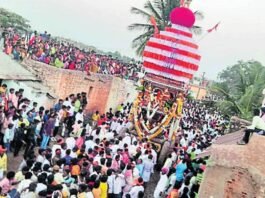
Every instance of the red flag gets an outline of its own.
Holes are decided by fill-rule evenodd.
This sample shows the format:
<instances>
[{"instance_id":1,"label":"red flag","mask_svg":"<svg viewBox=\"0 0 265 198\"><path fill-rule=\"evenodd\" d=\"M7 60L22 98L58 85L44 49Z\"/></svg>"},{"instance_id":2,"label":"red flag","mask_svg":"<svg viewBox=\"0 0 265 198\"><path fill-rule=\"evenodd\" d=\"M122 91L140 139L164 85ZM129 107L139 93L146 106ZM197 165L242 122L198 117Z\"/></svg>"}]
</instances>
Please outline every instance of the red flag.
<instances>
[{"instance_id":1,"label":"red flag","mask_svg":"<svg viewBox=\"0 0 265 198\"><path fill-rule=\"evenodd\" d=\"M150 20L151 24L154 26L155 30L154 34L159 34L159 32L155 18L152 16L151 15Z\"/></svg>"},{"instance_id":2,"label":"red flag","mask_svg":"<svg viewBox=\"0 0 265 198\"><path fill-rule=\"evenodd\" d=\"M210 33L214 30L217 31L217 29L220 24L220 22L218 23L212 28L207 30L208 33Z\"/></svg>"}]
</instances>

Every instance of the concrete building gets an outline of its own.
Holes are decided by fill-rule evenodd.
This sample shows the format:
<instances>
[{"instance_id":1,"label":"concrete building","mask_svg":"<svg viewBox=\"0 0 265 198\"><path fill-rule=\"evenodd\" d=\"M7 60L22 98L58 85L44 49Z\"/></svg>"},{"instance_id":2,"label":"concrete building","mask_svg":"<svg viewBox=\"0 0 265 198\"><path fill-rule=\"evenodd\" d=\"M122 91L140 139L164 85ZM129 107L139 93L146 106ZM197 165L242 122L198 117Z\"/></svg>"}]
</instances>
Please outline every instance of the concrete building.
<instances>
[{"instance_id":1,"label":"concrete building","mask_svg":"<svg viewBox=\"0 0 265 198\"><path fill-rule=\"evenodd\" d=\"M192 95L194 99L199 100L205 99L205 98L208 94L208 88L210 84L210 81L204 77L205 75L205 73L204 73L201 75L195 74L194 78L191 81L189 86L191 95Z\"/></svg>"},{"instance_id":2,"label":"concrete building","mask_svg":"<svg viewBox=\"0 0 265 198\"><path fill-rule=\"evenodd\" d=\"M191 95L192 95L194 99L200 100L204 99L207 95L207 90L205 86L204 86L193 84L190 85L190 89Z\"/></svg>"}]
</instances>

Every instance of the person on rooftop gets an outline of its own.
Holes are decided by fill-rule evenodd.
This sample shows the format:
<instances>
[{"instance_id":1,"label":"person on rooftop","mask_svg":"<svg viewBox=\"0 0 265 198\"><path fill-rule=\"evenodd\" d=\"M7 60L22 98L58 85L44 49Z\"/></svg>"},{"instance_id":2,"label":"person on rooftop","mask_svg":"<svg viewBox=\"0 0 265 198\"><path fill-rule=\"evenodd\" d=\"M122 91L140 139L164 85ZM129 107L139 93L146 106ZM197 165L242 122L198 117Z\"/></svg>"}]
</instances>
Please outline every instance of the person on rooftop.
<instances>
[{"instance_id":1,"label":"person on rooftop","mask_svg":"<svg viewBox=\"0 0 265 198\"><path fill-rule=\"evenodd\" d=\"M252 123L245 131L245 135L244 133L243 139L238 142L239 145L244 145L249 143L249 141L250 135L254 133L254 132L258 133L262 133L265 132L265 124L264 120L260 117L260 110L258 109L254 109L253 113L254 117L253 118Z\"/></svg>"}]
</instances>

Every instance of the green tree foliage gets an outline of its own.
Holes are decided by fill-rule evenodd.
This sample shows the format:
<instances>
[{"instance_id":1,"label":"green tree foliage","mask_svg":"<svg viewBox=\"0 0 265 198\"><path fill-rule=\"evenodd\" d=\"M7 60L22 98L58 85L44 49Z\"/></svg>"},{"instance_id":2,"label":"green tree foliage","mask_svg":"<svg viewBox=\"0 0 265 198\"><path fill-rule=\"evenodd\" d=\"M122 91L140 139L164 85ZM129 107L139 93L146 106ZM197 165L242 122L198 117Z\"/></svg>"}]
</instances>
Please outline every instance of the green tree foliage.
<instances>
[{"instance_id":1,"label":"green tree foliage","mask_svg":"<svg viewBox=\"0 0 265 198\"><path fill-rule=\"evenodd\" d=\"M236 115L244 119L251 119L253 115L252 114L254 108L260 108L263 97L262 92L265 87L265 67L260 63L256 61L246 61L248 62L239 61L238 63L223 70L218 77L219 81L212 84L211 90L213 93L219 96L224 99L217 103L217 105L222 112L227 115Z\"/></svg>"},{"instance_id":2,"label":"green tree foliage","mask_svg":"<svg viewBox=\"0 0 265 198\"><path fill-rule=\"evenodd\" d=\"M131 8L131 13L134 14L141 16L143 19L143 23L134 23L130 25L129 25L128 29L130 30L134 30L141 31L141 34L135 38L132 42L132 47L136 49L136 53L137 55L141 55L144 49L146 43L149 39L154 33L154 27L151 23L150 21L150 17L153 16L157 22L157 26L159 30L164 30L166 26L171 26L171 23L169 17L171 11L175 8L180 6L180 0L147 0L147 1L144 6L144 10L134 7ZM201 32L201 27L197 26L193 26L192 30L196 34L200 34ZM200 12L196 10L195 15L197 19L202 19L204 15Z\"/></svg>"},{"instance_id":3,"label":"green tree foliage","mask_svg":"<svg viewBox=\"0 0 265 198\"><path fill-rule=\"evenodd\" d=\"M19 15L2 8L0 8L0 25L3 27L7 27L5 28L12 27L19 31L28 31L30 28L29 21L26 19Z\"/></svg>"}]
</instances>

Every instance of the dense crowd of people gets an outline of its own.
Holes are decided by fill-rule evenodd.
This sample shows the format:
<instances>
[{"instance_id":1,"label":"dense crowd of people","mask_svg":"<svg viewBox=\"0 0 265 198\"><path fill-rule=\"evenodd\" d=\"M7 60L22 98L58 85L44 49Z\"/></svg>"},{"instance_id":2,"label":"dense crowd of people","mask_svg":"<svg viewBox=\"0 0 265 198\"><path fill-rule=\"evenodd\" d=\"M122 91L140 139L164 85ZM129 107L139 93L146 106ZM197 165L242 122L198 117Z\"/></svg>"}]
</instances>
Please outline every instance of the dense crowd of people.
<instances>
[{"instance_id":1,"label":"dense crowd of people","mask_svg":"<svg viewBox=\"0 0 265 198\"><path fill-rule=\"evenodd\" d=\"M23 89L15 90L3 84L0 88L0 128L1 132L0 143L0 184L1 196L19 197L83 197L88 198L127 197L136 198L144 196L145 189L156 170L160 170L160 178L154 191L153 197L183 198L188 197L196 197L206 166L207 160L196 157L215 140L224 131L225 120L217 111L209 112L207 108L196 103L189 102L184 109L180 127L176 133L176 138L173 150L169 153L167 158L160 169L157 160L158 154L154 145L145 138L141 140L130 133L133 129L133 124L130 119L131 103L121 104L115 109L111 109L103 115L96 111L91 117L91 121L87 120L82 110L87 106L86 93L71 94L64 100L60 99L50 110L40 106L32 99L28 99L23 94ZM10 170L7 157L15 157L13 162L17 160L17 156L23 155L23 160L20 164L18 170Z\"/></svg>"},{"instance_id":2,"label":"dense crowd of people","mask_svg":"<svg viewBox=\"0 0 265 198\"><path fill-rule=\"evenodd\" d=\"M4 47L4 52L9 55L13 55L15 60L23 60L24 58L28 58L48 64L54 66L58 68L62 68L72 70L79 70L87 72L89 74L90 72L106 74L118 76L126 79L130 79L134 80L137 79L137 73L142 71L142 65L140 62L132 60L128 64L114 57L97 53L93 51L89 51L79 48L68 42L60 41L52 38L51 35L46 32L40 34L36 32L36 31L30 34L20 34L12 28L3 29L2 35L2 47Z\"/></svg>"},{"instance_id":3,"label":"dense crowd of people","mask_svg":"<svg viewBox=\"0 0 265 198\"><path fill-rule=\"evenodd\" d=\"M16 90L4 84L0 84L0 198L43 198L141 198L145 197L164 198L197 198L200 187L203 181L204 173L207 168L208 157L200 157L203 152L224 134L229 121L215 109L194 101L184 101L182 93L175 96L167 89L161 90L148 86L144 86L144 81L140 79L138 86L140 106L137 111L138 115L132 115L133 103L122 104L105 112L93 111L90 117L84 113L88 104L86 92L71 94L66 99L60 99L50 108L41 106L32 99L26 97L23 89ZM71 43L53 38L46 32L21 33L12 28L0 28L0 48L5 54L10 55L17 61L28 59L41 62L61 69L76 70L82 71L88 74L95 73L110 75L132 80L138 80L138 73L143 71L142 63L133 60L128 63L111 56L97 53L92 50L82 49ZM243 145L248 144L252 133L265 134L265 107L262 107L262 116L259 109L255 109L252 124L246 129L243 139L237 143ZM158 161L160 153L155 144L148 140L149 135L162 128L162 132L158 138L169 141L171 147L164 161ZM176 112L174 118L179 116L180 122L173 136L169 136L173 127L163 125L170 111ZM134 117L139 120L145 132L142 139L135 135ZM147 196L147 190L154 175L159 178L154 188ZM213 101L222 99L211 95L203 99ZM157 120L153 119L160 112Z\"/></svg>"},{"instance_id":4,"label":"dense crowd of people","mask_svg":"<svg viewBox=\"0 0 265 198\"><path fill-rule=\"evenodd\" d=\"M140 142L135 138L126 133L133 125L128 120L128 113L130 112L131 104L121 105L117 112L113 113L111 108L106 114L101 115L96 111L92 116L92 124L84 124L84 118L83 110L86 105L86 97L84 93L76 94L72 94L64 100L60 100L55 104L53 108L48 110L43 107L38 107L37 103L31 101L23 96L23 90L16 91L3 84L1 87L1 129L3 136L0 151L0 168L2 177L0 182L1 192L3 196L7 194L11 195L18 194L22 197L105 197L120 197L122 193L126 196L127 194L133 197L143 194L143 180L140 176L141 167L143 162L137 160L140 156L142 149L151 153L155 152L149 143L145 142ZM7 169L7 153L13 152L14 157L19 155L22 148L24 148L24 159L20 165L17 173L11 171L6 173ZM35 155L36 147L38 147L38 155Z\"/></svg>"},{"instance_id":5,"label":"dense crowd of people","mask_svg":"<svg viewBox=\"0 0 265 198\"><path fill-rule=\"evenodd\" d=\"M202 106L198 103L192 102L188 102L184 108L179 130L177 131L175 145L172 152L168 156L161 171L160 179L154 192L154 198L159 198L165 191L169 198L173 198L177 197L186 198L197 197L198 191L203 178L203 174L206 168L207 160L209 158L202 158L198 157L199 154L213 143L219 136L223 134L227 124L225 118L215 111L210 111L206 106Z\"/></svg>"}]
</instances>

